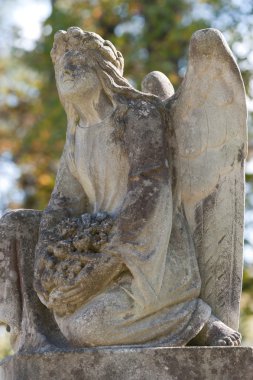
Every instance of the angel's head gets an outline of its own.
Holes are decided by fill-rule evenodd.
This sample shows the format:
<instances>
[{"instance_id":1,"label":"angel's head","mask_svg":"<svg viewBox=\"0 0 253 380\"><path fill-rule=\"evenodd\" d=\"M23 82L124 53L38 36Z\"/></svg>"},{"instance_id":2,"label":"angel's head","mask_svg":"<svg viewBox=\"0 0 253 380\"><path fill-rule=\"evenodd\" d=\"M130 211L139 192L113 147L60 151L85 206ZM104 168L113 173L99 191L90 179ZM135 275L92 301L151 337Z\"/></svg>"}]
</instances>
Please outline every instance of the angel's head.
<instances>
[{"instance_id":1,"label":"angel's head","mask_svg":"<svg viewBox=\"0 0 253 380\"><path fill-rule=\"evenodd\" d=\"M54 64L56 77L56 81L60 99L66 112L68 121L67 132L67 143L71 147L69 150L73 156L74 149L73 146L75 138L75 129L79 122L81 117L87 110L87 104L94 106L98 110L105 108L104 105L111 111L112 106L114 110L120 105L125 104L129 104L129 99L144 98L150 99L151 95L144 94L133 88L130 84L123 76L123 72L124 62L122 54L117 50L111 42L105 40L95 33L83 31L77 27L72 27L65 31L60 31L55 34L54 43L51 53L52 60ZM86 102L87 97L94 99L103 99L103 103ZM104 115L113 115L115 112L104 112Z\"/></svg>"},{"instance_id":2,"label":"angel's head","mask_svg":"<svg viewBox=\"0 0 253 380\"><path fill-rule=\"evenodd\" d=\"M55 67L56 79L59 94L63 102L74 100L76 95L81 96L87 93L91 94L92 90L100 88L104 89L108 96L112 97L116 87L122 85L122 81L126 81L122 78L124 62L122 55L114 46L111 42L105 40L95 33L82 31L80 28L72 27L65 31L60 31L55 34L54 43L51 53L51 56Z\"/></svg>"}]
</instances>

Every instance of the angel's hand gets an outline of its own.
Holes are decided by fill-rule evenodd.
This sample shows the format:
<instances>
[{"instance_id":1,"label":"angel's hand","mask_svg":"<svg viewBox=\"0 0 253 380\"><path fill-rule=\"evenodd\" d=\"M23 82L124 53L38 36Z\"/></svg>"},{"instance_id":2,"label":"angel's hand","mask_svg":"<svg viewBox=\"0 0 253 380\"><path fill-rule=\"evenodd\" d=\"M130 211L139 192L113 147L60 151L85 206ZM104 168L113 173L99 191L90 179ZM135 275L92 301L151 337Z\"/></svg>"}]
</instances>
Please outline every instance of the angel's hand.
<instances>
[{"instance_id":1,"label":"angel's hand","mask_svg":"<svg viewBox=\"0 0 253 380\"><path fill-rule=\"evenodd\" d=\"M65 259L71 252L73 248L72 244L70 241L66 240L61 240L57 242L50 242L47 247L48 252L53 254L56 257L60 259Z\"/></svg>"},{"instance_id":2,"label":"angel's hand","mask_svg":"<svg viewBox=\"0 0 253 380\"><path fill-rule=\"evenodd\" d=\"M76 276L74 284L70 286L62 286L51 292L49 299L50 307L56 310L62 308L65 304L74 305L79 305L84 303L88 299L99 292L124 270L124 264L119 256L111 256L105 253L97 253L87 254L87 253L82 256L87 260L87 263L77 276Z\"/></svg>"}]
</instances>

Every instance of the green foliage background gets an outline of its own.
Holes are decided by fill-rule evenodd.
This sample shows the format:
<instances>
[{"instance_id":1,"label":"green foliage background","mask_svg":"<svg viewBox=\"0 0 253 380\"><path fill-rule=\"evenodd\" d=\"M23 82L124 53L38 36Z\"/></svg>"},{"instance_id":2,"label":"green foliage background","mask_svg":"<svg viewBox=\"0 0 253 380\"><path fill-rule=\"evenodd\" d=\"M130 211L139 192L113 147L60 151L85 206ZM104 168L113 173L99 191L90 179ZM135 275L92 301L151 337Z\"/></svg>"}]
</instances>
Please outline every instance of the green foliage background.
<instances>
[{"instance_id":1,"label":"green foliage background","mask_svg":"<svg viewBox=\"0 0 253 380\"><path fill-rule=\"evenodd\" d=\"M42 36L32 51L23 50L16 47L12 49L11 55L0 58L0 79L4 78L3 95L0 100L0 153L7 151L12 152L14 161L20 166L22 173L19 185L26 195L22 207L28 208L43 209L47 203L54 184L54 179L65 138L66 117L58 99L55 85L53 67L49 56L52 45L54 33L60 29L66 29L73 25L99 33L106 39L112 41L125 58L125 76L139 88L142 78L150 71L159 70L168 75L176 89L179 86L186 66L187 52L191 35L198 29L217 26L226 33L230 45L234 51L241 67L246 88L249 92L252 75L247 51L239 54L236 48L244 41L246 35L249 46L249 35L253 36L253 3L245 0L243 6L240 1L216 0L125 0L57 0L52 2L52 14L44 21ZM253 285L251 269L247 267L244 288L244 305L242 323L242 332L246 334L243 328L253 315ZM10 96L14 97L14 104L9 102ZM253 176L247 177L250 186ZM10 204L13 208L20 205ZM249 200L249 207L253 208Z\"/></svg>"}]
</instances>

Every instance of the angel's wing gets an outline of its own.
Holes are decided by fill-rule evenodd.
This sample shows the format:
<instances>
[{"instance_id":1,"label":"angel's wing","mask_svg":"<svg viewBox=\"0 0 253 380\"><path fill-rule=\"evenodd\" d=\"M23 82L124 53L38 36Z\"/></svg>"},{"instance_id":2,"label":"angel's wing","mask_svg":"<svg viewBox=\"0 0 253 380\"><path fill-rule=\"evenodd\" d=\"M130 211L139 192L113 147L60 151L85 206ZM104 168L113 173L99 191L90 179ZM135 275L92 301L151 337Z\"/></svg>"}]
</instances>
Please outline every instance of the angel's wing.
<instances>
[{"instance_id":1,"label":"angel's wing","mask_svg":"<svg viewBox=\"0 0 253 380\"><path fill-rule=\"evenodd\" d=\"M165 105L168 112L169 119L175 131L178 148L177 161L181 197L195 244L202 283L201 298L211 306L214 314L225 323L236 330L238 326L242 275L243 232L244 196L244 160L246 155L247 143L246 121L247 117L244 86L238 67L228 46L221 33L213 29L207 29L196 32L191 39L190 45L188 69L184 81L175 95L165 101Z\"/></svg>"}]
</instances>

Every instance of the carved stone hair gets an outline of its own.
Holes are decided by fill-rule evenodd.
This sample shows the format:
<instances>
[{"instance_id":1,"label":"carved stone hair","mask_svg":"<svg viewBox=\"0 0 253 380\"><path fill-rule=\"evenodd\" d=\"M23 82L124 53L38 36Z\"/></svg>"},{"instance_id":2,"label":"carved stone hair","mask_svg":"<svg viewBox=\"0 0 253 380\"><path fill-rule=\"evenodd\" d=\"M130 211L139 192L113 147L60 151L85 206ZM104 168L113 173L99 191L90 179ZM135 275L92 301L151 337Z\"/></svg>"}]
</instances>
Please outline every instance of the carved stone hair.
<instances>
[{"instance_id":1,"label":"carved stone hair","mask_svg":"<svg viewBox=\"0 0 253 380\"><path fill-rule=\"evenodd\" d=\"M106 61L110 62L116 68L120 75L123 75L124 61L122 54L118 51L110 41L105 40L101 37L95 33L83 31L77 27L72 27L65 31L60 30L55 34L53 47L51 51L51 55L53 63L56 64L60 57L66 52L76 47L79 53L85 52L89 51L89 55L95 56L98 55Z\"/></svg>"},{"instance_id":2,"label":"carved stone hair","mask_svg":"<svg viewBox=\"0 0 253 380\"><path fill-rule=\"evenodd\" d=\"M118 98L118 95L122 94L126 97L131 98L138 98L143 95L142 93L132 87L128 81L123 76L124 60L122 55L114 46L110 41L105 40L95 33L83 31L77 27L72 27L65 31L60 30L55 34L54 43L51 53L52 60L57 72L57 63L63 54L71 50L76 50L78 54L84 54L88 59L89 64L93 67L96 72L107 95L112 99ZM66 111L65 103L61 98L61 100Z\"/></svg>"}]
</instances>

